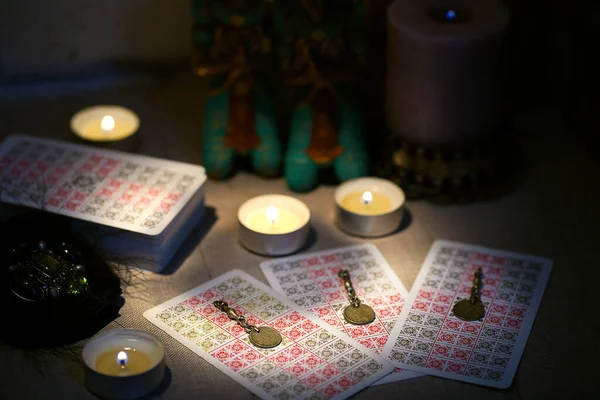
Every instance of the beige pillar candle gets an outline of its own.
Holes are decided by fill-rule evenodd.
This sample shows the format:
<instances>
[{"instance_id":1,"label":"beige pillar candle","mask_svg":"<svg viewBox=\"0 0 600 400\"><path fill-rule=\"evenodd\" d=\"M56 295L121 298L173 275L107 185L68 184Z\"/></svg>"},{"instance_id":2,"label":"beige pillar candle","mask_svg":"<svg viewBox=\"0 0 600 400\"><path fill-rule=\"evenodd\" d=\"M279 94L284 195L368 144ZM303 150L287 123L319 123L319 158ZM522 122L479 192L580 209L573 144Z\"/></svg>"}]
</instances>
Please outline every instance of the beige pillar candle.
<instances>
[{"instance_id":1,"label":"beige pillar candle","mask_svg":"<svg viewBox=\"0 0 600 400\"><path fill-rule=\"evenodd\" d=\"M388 41L386 83L386 120L388 129L394 134L414 143L429 146L452 145L466 142L499 130L501 110L498 89L499 81L498 74L501 38L508 21L508 13L499 0L397 0L388 9Z\"/></svg>"}]
</instances>

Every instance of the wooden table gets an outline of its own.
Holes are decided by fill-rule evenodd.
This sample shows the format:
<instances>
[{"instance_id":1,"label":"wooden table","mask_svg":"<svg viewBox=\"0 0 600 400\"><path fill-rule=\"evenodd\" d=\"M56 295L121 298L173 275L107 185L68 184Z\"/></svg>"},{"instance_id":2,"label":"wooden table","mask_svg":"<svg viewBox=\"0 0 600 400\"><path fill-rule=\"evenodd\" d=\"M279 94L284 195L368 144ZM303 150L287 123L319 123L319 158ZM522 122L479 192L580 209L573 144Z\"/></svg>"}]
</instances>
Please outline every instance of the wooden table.
<instances>
[{"instance_id":1,"label":"wooden table","mask_svg":"<svg viewBox=\"0 0 600 400\"><path fill-rule=\"evenodd\" d=\"M371 240L382 252L405 285L410 289L432 242L437 239L454 240L548 257L554 259L554 268L513 384L508 390L496 390L434 377L426 377L369 388L358 394L356 398L447 398L516 399L586 397L598 390L599 326L595 302L600 268L597 247L600 238L599 167L563 128L552 112L541 112L520 118L516 125L522 133L520 141L526 153L529 168L524 173L522 185L513 193L497 201L456 206L437 206L424 201L409 202L410 224L402 231L386 238ZM167 346L168 380L151 398L171 399L202 398L244 399L254 397L251 393L144 319L144 311L233 268L241 268L266 283L259 267L262 257L247 252L236 241L236 211L244 199L264 193L290 193L282 179L268 180L242 173L223 183L210 181L206 185L207 203L214 214L185 246L179 256L180 264L159 275L147 272L133 273L125 294L126 302L118 318L105 328L131 327L151 331ZM109 89L58 96L51 94L33 99L5 100L0 104L0 139L12 131L72 141L67 122L77 110L92 104L119 104L134 109L141 118L142 154L201 164L201 132L204 86L186 75L160 82L139 82ZM83 371L79 356L83 342L69 348L31 355L10 347L0 347L0 399L65 398L80 399L93 398L83 386ZM333 224L333 187L324 186L308 194L294 195L306 203L313 213L313 225L316 235L308 251L323 250L365 241L342 234ZM511 154L506 154L506 164L511 163ZM41 334L53 327L40 327ZM9 321L5 321L2 329L8 329Z\"/></svg>"}]
</instances>

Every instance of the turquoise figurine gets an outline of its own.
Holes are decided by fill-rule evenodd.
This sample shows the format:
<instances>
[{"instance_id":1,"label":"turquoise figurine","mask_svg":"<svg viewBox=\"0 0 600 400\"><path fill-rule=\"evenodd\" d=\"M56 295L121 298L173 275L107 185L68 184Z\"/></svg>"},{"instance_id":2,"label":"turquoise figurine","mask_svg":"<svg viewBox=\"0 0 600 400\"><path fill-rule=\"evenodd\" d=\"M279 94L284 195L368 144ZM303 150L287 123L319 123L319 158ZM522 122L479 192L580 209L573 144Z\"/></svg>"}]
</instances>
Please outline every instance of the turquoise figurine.
<instances>
[{"instance_id":1,"label":"turquoise figurine","mask_svg":"<svg viewBox=\"0 0 600 400\"><path fill-rule=\"evenodd\" d=\"M299 88L297 105L293 112L288 146L284 159L284 174L289 187L295 191L308 191L317 186L320 170L331 167L340 181L367 175L369 171L369 161L364 140L364 125L359 108L353 99L352 84L357 79L357 67L364 59L364 2L352 0L290 0L283 1L276 11L275 26L277 37L277 48L286 83Z\"/></svg>"},{"instance_id":2,"label":"turquoise figurine","mask_svg":"<svg viewBox=\"0 0 600 400\"><path fill-rule=\"evenodd\" d=\"M369 161L365 146L363 135L364 130L360 111L353 101L333 98L329 93L320 93L315 100L308 104L301 104L294 110L290 131L290 137L284 161L285 178L290 188L295 191L308 191L318 185L319 170L326 168L333 168L335 174L341 182L346 180L367 175L369 170ZM326 102L332 103L326 106Z\"/></svg>"},{"instance_id":3,"label":"turquoise figurine","mask_svg":"<svg viewBox=\"0 0 600 400\"><path fill-rule=\"evenodd\" d=\"M241 155L249 158L255 172L263 176L277 176L280 172L282 150L276 123L273 102L262 74L263 67L267 64L270 51L270 39L265 33L262 25L266 17L268 1L220 0L203 0L194 2L194 13L196 24L193 31L194 48L193 67L197 75L211 78L209 94L206 102L203 132L203 160L208 176L214 179L224 179L234 173L236 156Z\"/></svg>"}]
</instances>

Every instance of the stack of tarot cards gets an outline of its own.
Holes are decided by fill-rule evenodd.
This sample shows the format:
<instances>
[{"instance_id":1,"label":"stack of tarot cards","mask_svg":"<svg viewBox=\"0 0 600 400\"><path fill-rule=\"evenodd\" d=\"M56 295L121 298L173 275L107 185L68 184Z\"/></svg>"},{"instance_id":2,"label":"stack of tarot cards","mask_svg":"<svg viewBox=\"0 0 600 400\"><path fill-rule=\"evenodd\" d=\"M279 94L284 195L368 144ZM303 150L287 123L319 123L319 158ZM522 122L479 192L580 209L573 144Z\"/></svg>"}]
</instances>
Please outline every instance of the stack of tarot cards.
<instances>
[{"instance_id":1,"label":"stack of tarot cards","mask_svg":"<svg viewBox=\"0 0 600 400\"><path fill-rule=\"evenodd\" d=\"M185 239L199 223L204 211L204 184L206 180L205 169L200 166L114 151L21 135L12 135L0 144L0 201L7 203L40 209L73 218L74 227L96 246L99 251L108 258L124 264L151 270L158 272L167 266Z\"/></svg>"}]
</instances>

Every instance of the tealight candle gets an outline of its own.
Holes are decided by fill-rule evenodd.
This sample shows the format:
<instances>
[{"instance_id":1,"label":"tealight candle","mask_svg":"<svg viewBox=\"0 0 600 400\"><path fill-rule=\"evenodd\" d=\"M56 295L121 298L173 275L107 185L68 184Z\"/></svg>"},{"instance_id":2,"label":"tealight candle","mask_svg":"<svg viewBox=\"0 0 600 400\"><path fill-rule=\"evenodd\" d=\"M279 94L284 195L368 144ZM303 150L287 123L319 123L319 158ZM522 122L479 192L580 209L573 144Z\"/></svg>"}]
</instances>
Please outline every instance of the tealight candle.
<instances>
[{"instance_id":1,"label":"tealight candle","mask_svg":"<svg viewBox=\"0 0 600 400\"><path fill-rule=\"evenodd\" d=\"M342 184L335 191L336 211L336 224L343 230L353 235L367 237L383 236L396 230L402 220L405 197L404 193L398 186L391 182L383 179L370 177L353 179Z\"/></svg>"},{"instance_id":2,"label":"tealight candle","mask_svg":"<svg viewBox=\"0 0 600 400\"><path fill-rule=\"evenodd\" d=\"M248 200L238 209L239 233L239 239L241 244L248 249L257 253L275 256L289 254L298 250L305 244L309 230L310 212L304 203L292 197L280 195L263 195Z\"/></svg>"},{"instance_id":3,"label":"tealight candle","mask_svg":"<svg viewBox=\"0 0 600 400\"><path fill-rule=\"evenodd\" d=\"M250 212L247 217L246 220L247 225L251 227L253 231L266 234L282 234L291 232L298 229L301 225L299 216L295 214L287 208L279 208L271 205L264 209L258 209Z\"/></svg>"},{"instance_id":4,"label":"tealight candle","mask_svg":"<svg viewBox=\"0 0 600 400\"><path fill-rule=\"evenodd\" d=\"M111 147L123 148L124 147L131 147L137 143L135 135L139 127L139 118L134 112L124 107L107 105L103 106L95 106L84 109L75 114L72 118L70 123L71 129L76 135L88 144L96 144Z\"/></svg>"},{"instance_id":5,"label":"tealight candle","mask_svg":"<svg viewBox=\"0 0 600 400\"><path fill-rule=\"evenodd\" d=\"M152 367L152 361L149 356L135 348L125 347L122 349L116 349L107 351L99 355L96 362L96 367L97 371L106 375L119 376L123 376L132 375L144 372L148 370Z\"/></svg>"},{"instance_id":6,"label":"tealight candle","mask_svg":"<svg viewBox=\"0 0 600 400\"><path fill-rule=\"evenodd\" d=\"M144 396L157 388L163 380L164 372L164 348L158 339L146 332L130 329L109 330L93 338L87 343L83 350L83 358L85 366L85 379L86 385L91 392L101 397L111 399L132 399Z\"/></svg>"},{"instance_id":7,"label":"tealight candle","mask_svg":"<svg viewBox=\"0 0 600 400\"><path fill-rule=\"evenodd\" d=\"M358 191L347 194L341 201L341 205L344 209L363 215L378 215L386 213L392 208L392 204L390 198L383 194L378 192L365 191L363 192Z\"/></svg>"}]
</instances>

